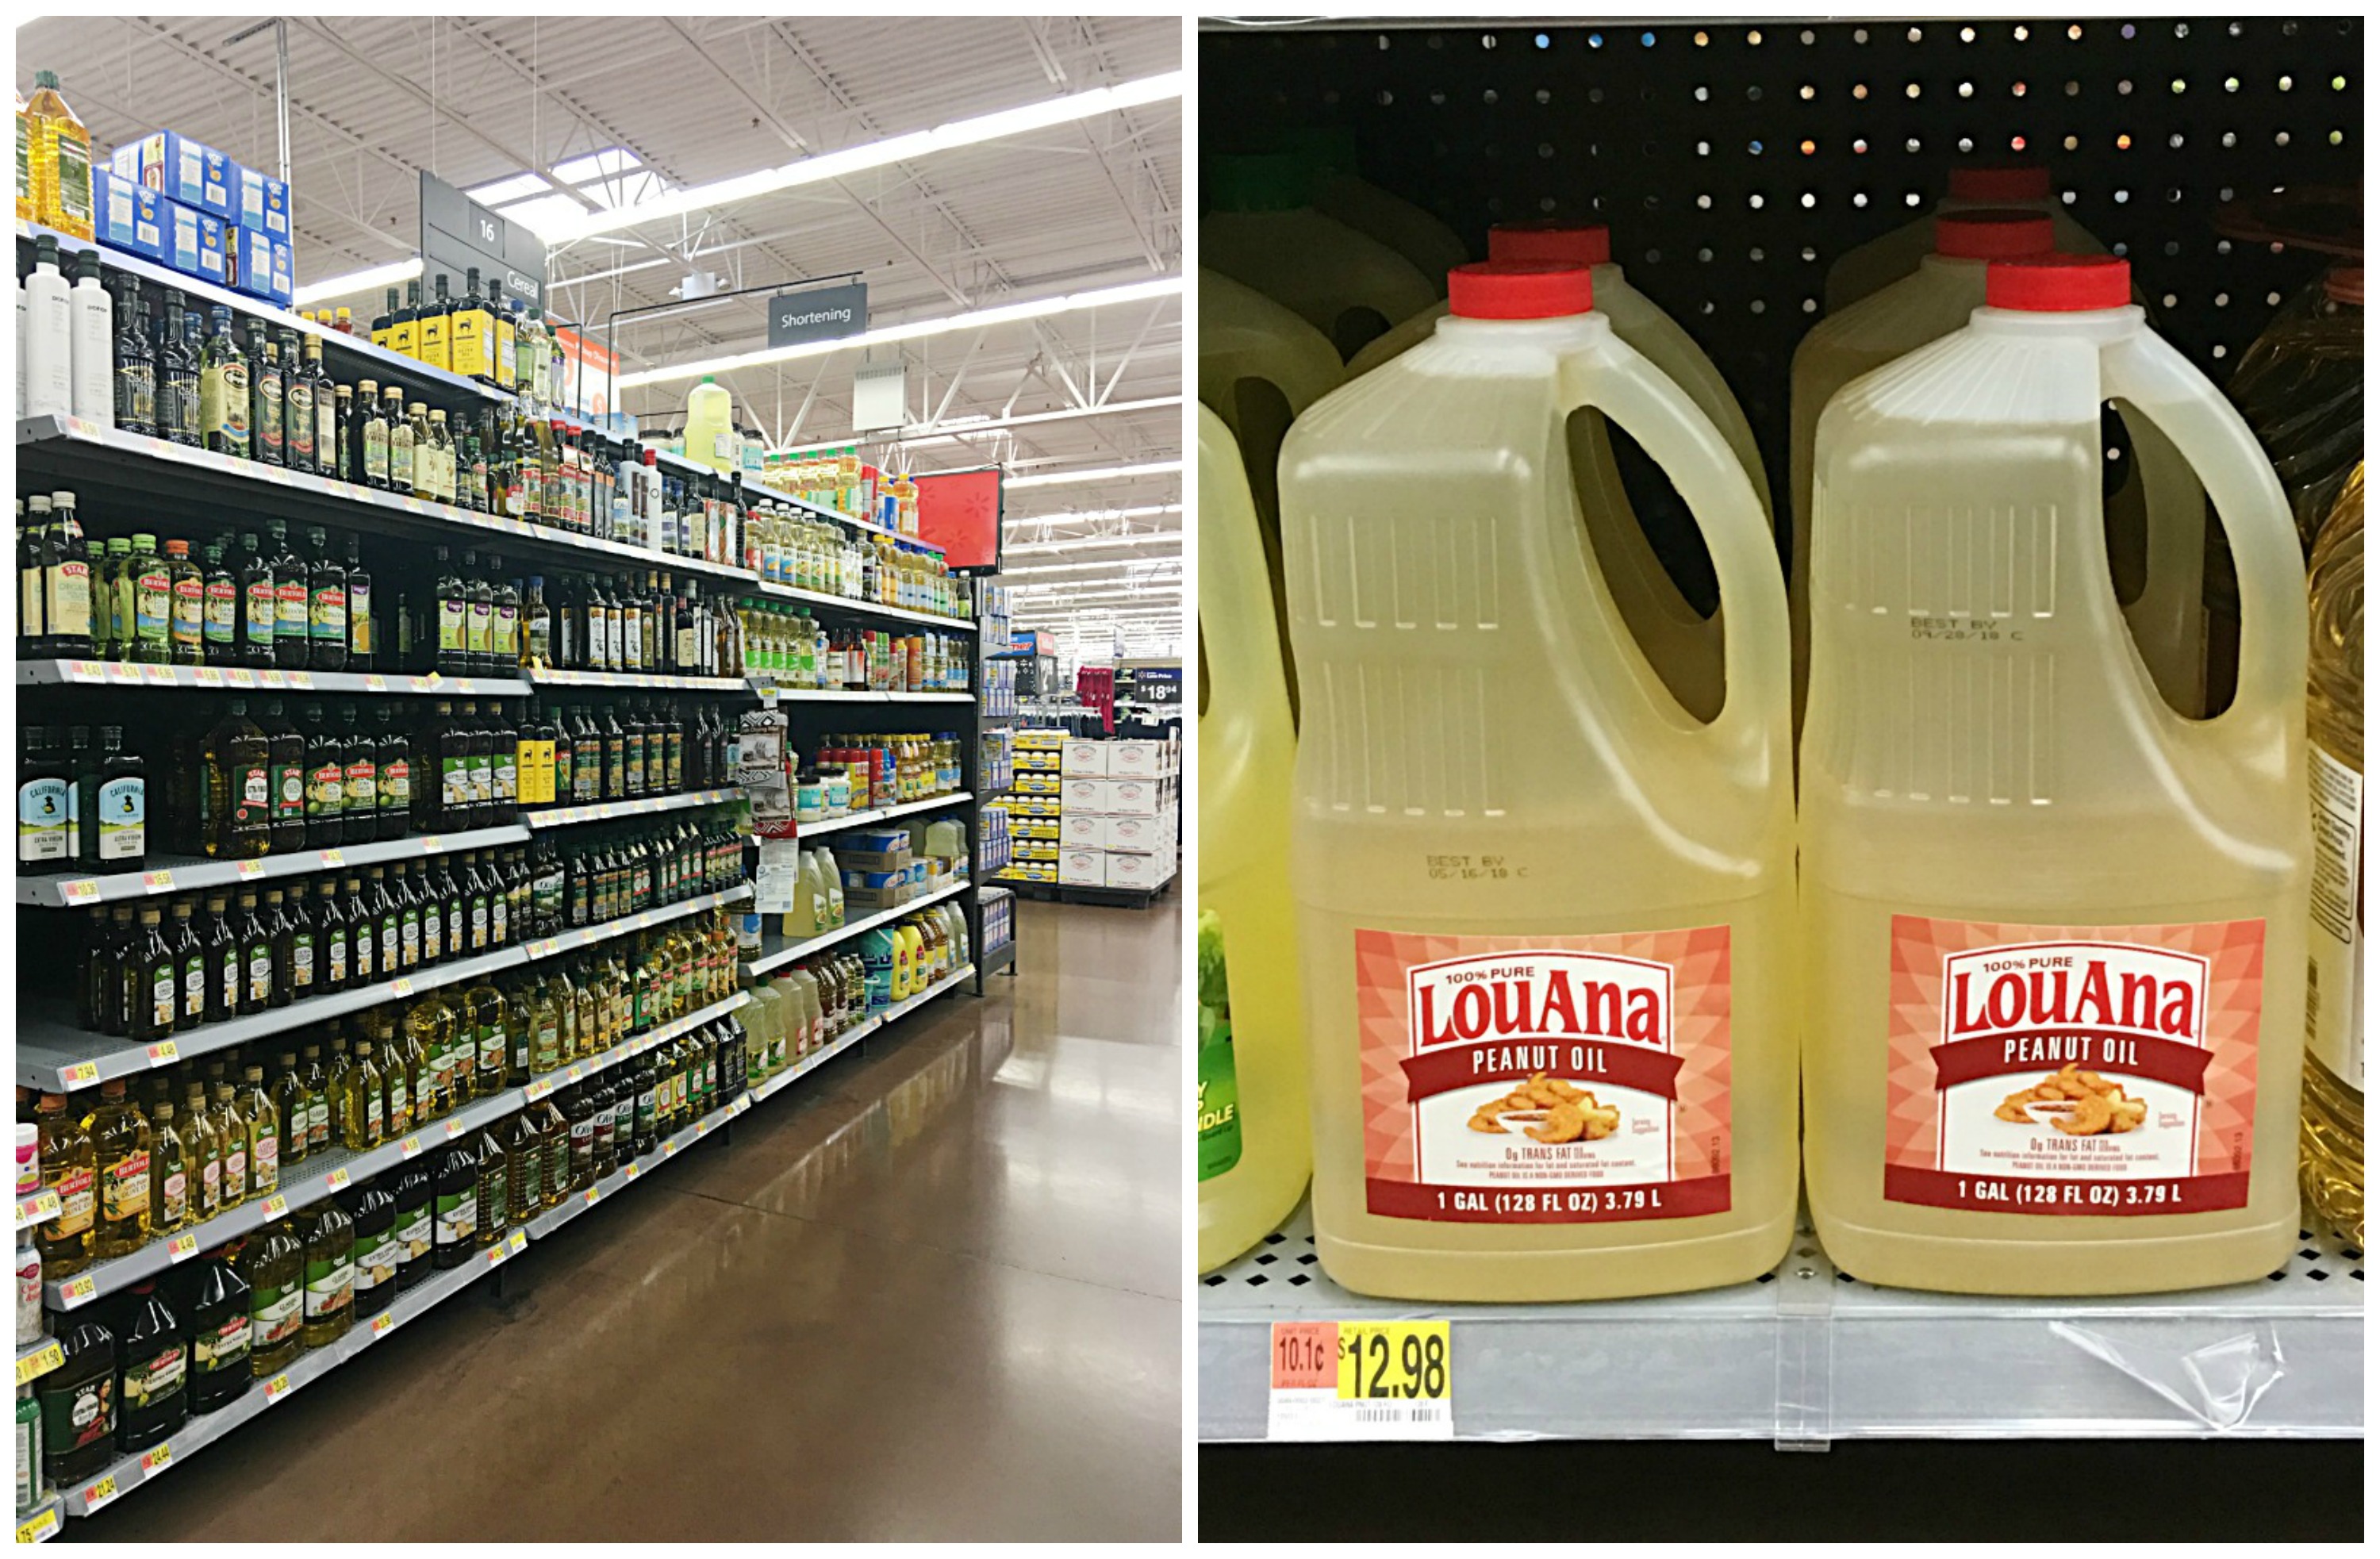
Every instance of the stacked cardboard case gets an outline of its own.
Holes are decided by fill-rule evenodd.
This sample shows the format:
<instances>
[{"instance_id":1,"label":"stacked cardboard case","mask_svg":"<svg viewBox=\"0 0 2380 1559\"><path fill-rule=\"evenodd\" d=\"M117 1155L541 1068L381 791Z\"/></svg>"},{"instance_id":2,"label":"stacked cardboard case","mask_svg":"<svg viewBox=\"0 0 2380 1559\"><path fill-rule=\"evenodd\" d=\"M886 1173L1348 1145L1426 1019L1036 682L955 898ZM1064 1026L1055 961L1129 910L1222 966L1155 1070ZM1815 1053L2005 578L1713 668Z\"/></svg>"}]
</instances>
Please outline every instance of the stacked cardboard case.
<instances>
[{"instance_id":1,"label":"stacked cardboard case","mask_svg":"<svg viewBox=\"0 0 2380 1559\"><path fill-rule=\"evenodd\" d=\"M1087 739L1067 737L1062 747L1059 880L1062 884L1154 891L1173 876L1178 846L1180 745L1177 739Z\"/></svg>"},{"instance_id":2,"label":"stacked cardboard case","mask_svg":"<svg viewBox=\"0 0 2380 1559\"><path fill-rule=\"evenodd\" d=\"M1002 812L1011 842L1009 861L999 874L1013 880L1054 883L1060 881L1062 793L1062 750L1065 734L1053 730L1025 730L1014 733L1012 777L1007 795L991 806Z\"/></svg>"},{"instance_id":3,"label":"stacked cardboard case","mask_svg":"<svg viewBox=\"0 0 2380 1559\"><path fill-rule=\"evenodd\" d=\"M160 131L116 148L107 168L93 169L93 197L98 238L105 246L158 262L187 275L285 307L292 302L295 282L288 187L280 180L237 163L214 149L171 131Z\"/></svg>"}]
</instances>

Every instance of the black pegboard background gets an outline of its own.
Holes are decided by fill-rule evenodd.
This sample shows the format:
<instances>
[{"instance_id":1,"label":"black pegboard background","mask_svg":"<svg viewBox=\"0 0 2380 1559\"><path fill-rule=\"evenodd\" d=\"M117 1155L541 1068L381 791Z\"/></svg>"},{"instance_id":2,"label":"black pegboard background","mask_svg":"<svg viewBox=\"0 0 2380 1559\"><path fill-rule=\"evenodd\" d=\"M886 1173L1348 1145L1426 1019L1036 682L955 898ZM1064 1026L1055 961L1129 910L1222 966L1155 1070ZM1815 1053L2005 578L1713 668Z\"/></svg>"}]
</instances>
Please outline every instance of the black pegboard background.
<instances>
[{"instance_id":1,"label":"black pegboard background","mask_svg":"<svg viewBox=\"0 0 2380 1559\"><path fill-rule=\"evenodd\" d=\"M1793 347L1820 313L1826 268L1844 250L1930 211L1954 163L2022 158L2044 162L2075 218L2132 264L2162 333L2219 384L2281 301L2322 272L2327 256L2218 235L2217 206L2286 189L2362 185L2362 19L2218 17L2134 20L1548 23L1239 28L1209 23L1199 40L1199 91L1207 152L1254 146L1276 127L1342 123L1356 132L1365 177L1432 209L1484 256L1487 228L1500 221L1560 217L1607 221L1628 278L1692 332L1732 385L1757 435L1779 501L1787 491L1788 384Z\"/></svg>"}]
</instances>

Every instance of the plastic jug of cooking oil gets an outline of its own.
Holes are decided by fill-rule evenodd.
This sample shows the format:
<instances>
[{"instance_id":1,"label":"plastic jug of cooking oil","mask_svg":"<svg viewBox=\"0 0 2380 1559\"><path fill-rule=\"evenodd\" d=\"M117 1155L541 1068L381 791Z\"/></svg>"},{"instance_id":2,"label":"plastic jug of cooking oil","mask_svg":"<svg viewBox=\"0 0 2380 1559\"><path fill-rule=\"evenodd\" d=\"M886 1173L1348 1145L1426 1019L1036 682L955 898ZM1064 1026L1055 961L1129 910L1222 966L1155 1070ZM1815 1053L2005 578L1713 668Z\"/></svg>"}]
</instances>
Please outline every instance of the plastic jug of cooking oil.
<instances>
[{"instance_id":1,"label":"plastic jug of cooking oil","mask_svg":"<svg viewBox=\"0 0 2380 1559\"><path fill-rule=\"evenodd\" d=\"M1202 404L1199 420L1200 644L1197 1057L1198 1269L1205 1273L1242 1254L1281 1222L1304 1193L1310 1169L1306 1050L1288 875L1290 780L1294 747L1266 555L1241 458L1222 419Z\"/></svg>"},{"instance_id":2,"label":"plastic jug of cooking oil","mask_svg":"<svg viewBox=\"0 0 2380 1559\"><path fill-rule=\"evenodd\" d=\"M1645 519L1635 515L1600 419L1580 421L1572 455L1578 481L1597 487L1598 499L1585 505L1590 532L1624 618L1657 671L1691 713L1708 719L1720 698L1720 622L1689 603L1654 546ZM1609 319L1613 331L1685 392L1727 440L1767 509L1769 505L1768 480L1748 421L1715 365L1673 318L1626 282L1623 268L1610 262L1609 228L1600 224L1548 222L1499 225L1489 232L1489 260L1580 264L1592 267L1597 311ZM1427 338L1446 309L1442 306L1389 331L1349 362L1350 377L1367 371Z\"/></svg>"},{"instance_id":3,"label":"plastic jug of cooking oil","mask_svg":"<svg viewBox=\"0 0 2380 1559\"><path fill-rule=\"evenodd\" d=\"M2314 852L2308 967L2307 1043L2301 1163L2304 1196L2324 1222L2360 1247L2363 1243L2362 895L2362 891L2363 466L2358 462L2317 539L2309 584L2312 620L2308 709Z\"/></svg>"},{"instance_id":4,"label":"plastic jug of cooking oil","mask_svg":"<svg viewBox=\"0 0 2380 1559\"><path fill-rule=\"evenodd\" d=\"M1463 242L1444 222L1423 208L1362 178L1358 171L1357 140L1351 128L1336 126L1295 128L1284 133L1282 149L1305 158L1312 171L1311 196L1315 210L1383 244L1408 260L1423 276L1433 281L1472 258Z\"/></svg>"},{"instance_id":5,"label":"plastic jug of cooking oil","mask_svg":"<svg viewBox=\"0 0 2380 1559\"><path fill-rule=\"evenodd\" d=\"M722 472L735 469L739 443L734 424L731 394L707 373L688 394L684 425L685 453L690 458Z\"/></svg>"},{"instance_id":6,"label":"plastic jug of cooking oil","mask_svg":"<svg viewBox=\"0 0 2380 1559\"><path fill-rule=\"evenodd\" d=\"M1301 156L1286 153L1217 155L1208 160L1206 186L1210 206L1203 220L1199 247L1201 263L1242 282L1291 309L1327 335L1342 359L1388 327L1428 307L1439 297L1435 285L1397 251L1315 210L1311 202L1312 168Z\"/></svg>"},{"instance_id":7,"label":"plastic jug of cooking oil","mask_svg":"<svg viewBox=\"0 0 2380 1559\"><path fill-rule=\"evenodd\" d=\"M1815 434L1810 695L1800 763L1807 1191L1819 1235L1840 1268L1869 1282L1957 1291L2054 1294L2143 1292L2250 1280L2282 1263L2299 1224L2294 1155L2302 1043L2310 842L2304 810L2305 593L2287 505L2270 466L2231 406L2130 305L2128 265L2110 257L2047 256L1990 262L1985 307L1962 329L1854 382L1830 401ZM2100 407L2128 402L2186 455L2238 557L2244 614L2239 690L2228 711L2202 722L2177 715L2158 694L2117 604L2101 518Z\"/></svg>"},{"instance_id":8,"label":"plastic jug of cooking oil","mask_svg":"<svg viewBox=\"0 0 2380 1559\"><path fill-rule=\"evenodd\" d=\"M2053 190L2047 168L2032 163L1955 166L1949 173L1948 196L1929 213L1844 252L1828 269L1824 294L1825 310L1830 314L1913 272L1934 247L1933 216L1973 209L2022 209L2050 215L2056 249L2064 253L2104 253L2105 246L2067 213L2064 202Z\"/></svg>"},{"instance_id":9,"label":"plastic jug of cooking oil","mask_svg":"<svg viewBox=\"0 0 2380 1559\"><path fill-rule=\"evenodd\" d=\"M1718 430L1597 311L1586 268L1491 262L1451 274L1451 311L1430 341L1332 395L1293 427L1281 461L1293 638L1308 692L1293 779L1291 878L1314 1073L1314 1221L1322 1265L1359 1293L1435 1300L1575 1300L1749 1280L1784 1254L1795 1198L1791 814L1785 592L1760 500ZM1705 725L1670 697L1627 628L1582 515L1569 423L1592 411L1629 432L1670 479L1704 530L1727 618L1724 707Z\"/></svg>"},{"instance_id":10,"label":"plastic jug of cooking oil","mask_svg":"<svg viewBox=\"0 0 2380 1559\"><path fill-rule=\"evenodd\" d=\"M1951 212L1935 218L1936 247L1911 274L1819 322L1803 338L1793 359L1791 409L1793 529L1790 556L1797 725L1806 700L1810 483L1814 433L1827 403L1848 383L1964 325L1974 309L1984 304L1985 268L1991 261L2051 251L2056 224L2043 212L1980 209ZM2201 602L2204 526L2198 487L2181 457L2148 420L2119 408L2131 455L2104 506L2116 590L2149 671L2169 703L2187 714L2204 711L2204 632ZM2147 509L2152 493L2160 505L2153 524Z\"/></svg>"}]
</instances>

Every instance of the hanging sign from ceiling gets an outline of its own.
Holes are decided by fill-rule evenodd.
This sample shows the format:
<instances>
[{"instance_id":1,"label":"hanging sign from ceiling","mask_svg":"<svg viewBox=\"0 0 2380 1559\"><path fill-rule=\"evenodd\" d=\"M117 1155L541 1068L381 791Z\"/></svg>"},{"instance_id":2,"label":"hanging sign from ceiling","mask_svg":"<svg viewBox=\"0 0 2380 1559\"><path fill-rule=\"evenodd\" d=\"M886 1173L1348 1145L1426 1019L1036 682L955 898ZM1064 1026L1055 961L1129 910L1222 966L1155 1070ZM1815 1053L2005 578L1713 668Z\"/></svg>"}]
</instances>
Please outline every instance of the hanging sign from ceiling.
<instances>
[{"instance_id":1,"label":"hanging sign from ceiling","mask_svg":"<svg viewBox=\"0 0 2380 1559\"><path fill-rule=\"evenodd\" d=\"M867 284L852 282L771 297L769 303L768 345L773 348L857 335L867 330Z\"/></svg>"},{"instance_id":2,"label":"hanging sign from ceiling","mask_svg":"<svg viewBox=\"0 0 2380 1559\"><path fill-rule=\"evenodd\" d=\"M501 281L505 296L540 305L546 272L547 247L534 232L470 200L460 189L424 171L420 176L420 252L424 266L422 292L431 295L432 277L443 273L450 277L449 295L460 297L467 271L476 266L485 281Z\"/></svg>"}]
</instances>

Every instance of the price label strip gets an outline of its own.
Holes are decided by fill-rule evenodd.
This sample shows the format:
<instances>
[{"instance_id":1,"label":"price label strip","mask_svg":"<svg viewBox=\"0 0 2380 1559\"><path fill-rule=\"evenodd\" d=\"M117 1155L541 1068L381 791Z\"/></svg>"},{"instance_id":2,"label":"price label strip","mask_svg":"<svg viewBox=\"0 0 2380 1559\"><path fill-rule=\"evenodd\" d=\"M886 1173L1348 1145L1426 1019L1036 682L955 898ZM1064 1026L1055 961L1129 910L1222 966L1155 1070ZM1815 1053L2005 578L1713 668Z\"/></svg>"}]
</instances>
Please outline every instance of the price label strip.
<instances>
[{"instance_id":1,"label":"price label strip","mask_svg":"<svg viewBox=\"0 0 2380 1559\"><path fill-rule=\"evenodd\" d=\"M17 1365L17 1383L22 1385L62 1366L64 1359L62 1346L55 1340L41 1348L19 1357Z\"/></svg>"},{"instance_id":2,"label":"price label strip","mask_svg":"<svg viewBox=\"0 0 2380 1559\"><path fill-rule=\"evenodd\" d=\"M1439 1321L1352 1322L1276 1322L1272 1325L1268 1438L1288 1441L1452 1440L1451 1321Z\"/></svg>"},{"instance_id":3,"label":"price label strip","mask_svg":"<svg viewBox=\"0 0 2380 1559\"><path fill-rule=\"evenodd\" d=\"M17 1529L17 1541L21 1544L40 1543L55 1534L60 1523L58 1505L52 1504L33 1516L20 1523Z\"/></svg>"}]
</instances>

